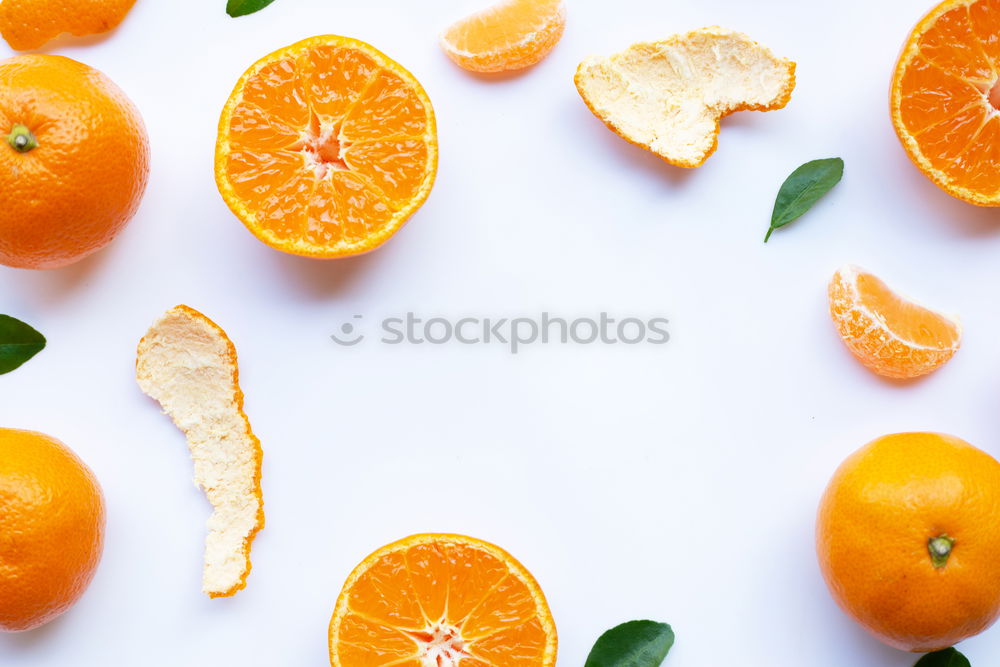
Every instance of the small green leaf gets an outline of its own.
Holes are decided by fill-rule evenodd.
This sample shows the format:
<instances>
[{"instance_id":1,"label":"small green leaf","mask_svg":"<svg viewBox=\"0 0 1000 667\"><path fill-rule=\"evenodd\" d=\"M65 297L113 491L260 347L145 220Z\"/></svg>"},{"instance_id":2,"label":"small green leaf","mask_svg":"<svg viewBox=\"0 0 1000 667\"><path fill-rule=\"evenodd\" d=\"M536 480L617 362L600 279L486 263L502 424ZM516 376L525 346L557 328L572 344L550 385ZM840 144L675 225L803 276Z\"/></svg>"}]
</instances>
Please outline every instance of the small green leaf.
<instances>
[{"instance_id":1,"label":"small green leaf","mask_svg":"<svg viewBox=\"0 0 1000 667\"><path fill-rule=\"evenodd\" d=\"M14 370L26 362L45 347L46 341L43 335L27 324L15 318L5 315L0 315L0 374L5 374Z\"/></svg>"},{"instance_id":2,"label":"small green leaf","mask_svg":"<svg viewBox=\"0 0 1000 667\"><path fill-rule=\"evenodd\" d=\"M625 622L602 634L593 647L585 663L585 667L658 667L666 657L674 642L674 633L668 624L645 620Z\"/></svg>"},{"instance_id":3,"label":"small green leaf","mask_svg":"<svg viewBox=\"0 0 1000 667\"><path fill-rule=\"evenodd\" d=\"M766 243L774 230L784 226L799 218L813 206L817 201L840 181L843 175L844 163L841 158L828 158L808 162L795 169L786 179L779 190L773 209L770 227L764 239Z\"/></svg>"},{"instance_id":4,"label":"small green leaf","mask_svg":"<svg viewBox=\"0 0 1000 667\"><path fill-rule=\"evenodd\" d=\"M970 661L954 647L927 654L920 658L915 665L915 667L971 667Z\"/></svg>"},{"instance_id":5,"label":"small green leaf","mask_svg":"<svg viewBox=\"0 0 1000 667\"><path fill-rule=\"evenodd\" d=\"M230 17L238 17L248 15L256 12L271 4L275 0L228 0L226 10Z\"/></svg>"}]
</instances>

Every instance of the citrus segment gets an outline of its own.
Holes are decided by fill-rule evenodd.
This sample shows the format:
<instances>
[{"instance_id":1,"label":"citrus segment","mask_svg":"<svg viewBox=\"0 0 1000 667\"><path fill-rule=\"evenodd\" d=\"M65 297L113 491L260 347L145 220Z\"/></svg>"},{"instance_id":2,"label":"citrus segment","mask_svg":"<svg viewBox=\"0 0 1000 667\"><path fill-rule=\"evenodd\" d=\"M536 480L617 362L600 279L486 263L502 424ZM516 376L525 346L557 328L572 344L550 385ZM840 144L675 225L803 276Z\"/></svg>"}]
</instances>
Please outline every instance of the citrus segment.
<instances>
[{"instance_id":1,"label":"citrus segment","mask_svg":"<svg viewBox=\"0 0 1000 667\"><path fill-rule=\"evenodd\" d=\"M619 136L658 155L670 164L687 168L699 167L716 150L721 117L743 110L766 111L783 108L788 102L795 84L795 63L775 56L770 50L740 33L711 26L660 41L634 44L621 52L606 58L589 57L579 65L575 78L576 87L589 109Z\"/></svg>"},{"instance_id":2,"label":"citrus segment","mask_svg":"<svg viewBox=\"0 0 1000 667\"><path fill-rule=\"evenodd\" d=\"M460 20L446 29L441 38L442 48L455 63L467 70L479 72L499 72L527 68L541 61L555 46L563 35L566 19L565 0L506 0Z\"/></svg>"},{"instance_id":3,"label":"citrus segment","mask_svg":"<svg viewBox=\"0 0 1000 667\"><path fill-rule=\"evenodd\" d=\"M211 597L231 596L245 587L250 568L250 549L253 539L264 523L261 477L262 450L243 409L243 394L239 386L235 347L222 329L202 314L186 306L176 306L156 321L139 343L137 355L137 380L142 390L157 401L186 436L195 466L195 481L205 492L214 510L208 524L202 590Z\"/></svg>"},{"instance_id":4,"label":"citrus segment","mask_svg":"<svg viewBox=\"0 0 1000 667\"><path fill-rule=\"evenodd\" d=\"M946 0L935 8L915 27L904 46L893 76L891 90L891 114L897 135L914 164L930 179L951 195L977 205L992 206L1000 205L1000 71L1000 45L995 37L1000 29L1000 3L995 0Z\"/></svg>"},{"instance_id":5,"label":"citrus segment","mask_svg":"<svg viewBox=\"0 0 1000 667\"><path fill-rule=\"evenodd\" d=\"M136 0L79 0L56 2L52 0L1 0L0 5L0 33L14 50L26 50L37 49L50 40L64 33L82 36L106 32L118 26L123 20L134 4Z\"/></svg>"},{"instance_id":6,"label":"citrus segment","mask_svg":"<svg viewBox=\"0 0 1000 667\"><path fill-rule=\"evenodd\" d=\"M855 356L868 368L881 375L896 378L911 378L932 372L949 360L960 347L961 327L956 319L934 312L896 294L881 280L857 267L848 265L838 270L831 280L828 291L831 316L844 342Z\"/></svg>"},{"instance_id":7,"label":"citrus segment","mask_svg":"<svg viewBox=\"0 0 1000 667\"><path fill-rule=\"evenodd\" d=\"M533 577L513 557L494 545L472 538L454 535L429 534L412 536L376 551L353 571L339 596L330 627L331 664L337 667L384 664L424 667L547 666L555 664L556 632L545 598Z\"/></svg>"},{"instance_id":8,"label":"citrus segment","mask_svg":"<svg viewBox=\"0 0 1000 667\"><path fill-rule=\"evenodd\" d=\"M437 160L436 127L431 103L419 83L405 69L369 45L346 37L325 36L308 39L270 54L251 67L238 82L222 114L216 153L216 178L221 194L231 209L258 238L281 251L312 257L333 258L366 252L386 242L426 200L435 179Z\"/></svg>"},{"instance_id":9,"label":"citrus segment","mask_svg":"<svg viewBox=\"0 0 1000 667\"><path fill-rule=\"evenodd\" d=\"M820 567L832 595L841 608L881 641L903 650L925 652L949 647L990 627L1000 613L1000 464L990 455L953 436L931 433L901 433L876 439L847 458L834 475L822 497L817 518L816 545Z\"/></svg>"},{"instance_id":10,"label":"citrus segment","mask_svg":"<svg viewBox=\"0 0 1000 667\"><path fill-rule=\"evenodd\" d=\"M105 529L105 506L102 491L91 470L62 442L40 433L0 427L0 587L0 631L26 631L45 624L69 609L88 588L102 555Z\"/></svg>"}]
</instances>

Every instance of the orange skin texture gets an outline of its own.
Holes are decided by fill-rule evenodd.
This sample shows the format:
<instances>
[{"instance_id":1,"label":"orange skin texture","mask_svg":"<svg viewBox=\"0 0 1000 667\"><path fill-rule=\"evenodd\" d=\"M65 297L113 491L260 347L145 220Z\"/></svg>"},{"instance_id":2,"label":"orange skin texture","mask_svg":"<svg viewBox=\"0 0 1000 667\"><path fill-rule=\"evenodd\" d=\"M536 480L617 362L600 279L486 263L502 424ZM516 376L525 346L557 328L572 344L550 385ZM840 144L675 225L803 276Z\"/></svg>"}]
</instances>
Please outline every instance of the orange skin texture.
<instances>
[{"instance_id":1,"label":"orange skin texture","mask_svg":"<svg viewBox=\"0 0 1000 667\"><path fill-rule=\"evenodd\" d=\"M136 0L3 0L0 4L0 33L12 48L20 51L37 49L52 39L64 33L80 36L102 33L112 30L122 22L134 4Z\"/></svg>"},{"instance_id":2,"label":"orange skin texture","mask_svg":"<svg viewBox=\"0 0 1000 667\"><path fill-rule=\"evenodd\" d=\"M30 630L51 621L71 607L89 586L102 555L105 529L105 504L99 484L90 469L62 442L40 433L0 428L0 564L3 574L0 578L0 631L15 632Z\"/></svg>"},{"instance_id":3,"label":"orange skin texture","mask_svg":"<svg viewBox=\"0 0 1000 667\"><path fill-rule=\"evenodd\" d=\"M37 140L37 148L19 153L4 140L0 145L0 189L4 194L4 207L0 219L0 263L15 267L37 269L59 268L80 260L109 244L136 213L148 180L150 157L148 136L138 111L112 81L95 69L65 57L46 55L21 55L0 62L0 135L8 135L17 124L28 128Z\"/></svg>"},{"instance_id":4,"label":"orange skin texture","mask_svg":"<svg viewBox=\"0 0 1000 667\"><path fill-rule=\"evenodd\" d=\"M838 469L823 496L818 513L816 543L821 571L836 602L872 635L892 647L911 652L929 652L949 647L990 627L1000 614L1000 464L993 457L953 436L930 433L902 433L878 438L851 455ZM927 542L944 534L955 541L943 567L934 567Z\"/></svg>"}]
</instances>

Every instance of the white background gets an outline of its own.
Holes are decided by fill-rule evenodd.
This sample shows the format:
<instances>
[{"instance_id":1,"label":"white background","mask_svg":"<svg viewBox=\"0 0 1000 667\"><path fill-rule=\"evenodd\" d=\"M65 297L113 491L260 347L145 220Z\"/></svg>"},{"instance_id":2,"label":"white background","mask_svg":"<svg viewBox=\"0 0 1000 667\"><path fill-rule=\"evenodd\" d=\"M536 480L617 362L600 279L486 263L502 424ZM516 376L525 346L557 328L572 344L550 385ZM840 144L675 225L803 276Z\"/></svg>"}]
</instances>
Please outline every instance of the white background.
<instances>
[{"instance_id":1,"label":"white background","mask_svg":"<svg viewBox=\"0 0 1000 667\"><path fill-rule=\"evenodd\" d=\"M46 351L0 381L0 423L59 436L90 464L103 484L109 507L106 553L90 590L72 611L38 632L0 637L0 664L21 666L77 665L326 666L326 628L335 598L350 569L375 548L414 532L453 531L488 539L513 552L540 580L558 624L560 665L580 665L602 630L635 617L669 621L678 637L667 664L682 666L911 666L915 659L871 640L834 606L820 578L812 548L816 502L833 470L848 453L878 435L905 430L948 431L996 454L1000 451L1000 300L1000 214L954 201L920 176L901 150L888 118L887 87L897 51L929 0L850 0L833 6L796 0L570 0L567 33L548 60L519 76L483 79L456 68L439 50L435 36L449 23L481 4L473 0L379 1L280 0L254 17L229 19L222 0L142 1L110 37L52 42L47 49L97 66L122 86L146 116L154 154L150 186L138 216L110 248L73 267L48 273L0 269L0 310L34 324L50 339ZM390 243L367 257L328 263L282 255L255 240L230 213L217 193L212 172L217 115L241 72L263 54L316 33L339 33L368 41L408 67L424 84L438 113L441 155L438 182L427 204ZM133 382L134 346L154 318L178 302L200 309L223 326L238 346L248 414L263 444L267 527L255 541L249 587L232 599L210 600L198 591L207 503L195 486L183 436ZM580 59L712 23L743 31L798 63L798 84L789 107L776 113L742 113L725 121L718 152L698 171L678 170L613 135L585 109L571 81ZM857 262L934 307L960 314L967 331L961 353L939 373L911 384L880 380L857 364L840 342L826 314L825 287L834 269ZM501 346L334 346L327 336L358 313L367 324L410 310L429 316L633 315L670 317L671 342L663 346L533 346L514 357ZM846 160L845 180L807 216L762 244L776 190L786 174L805 160L836 155ZM1000 654L1000 629L963 645L973 664L987 665Z\"/></svg>"}]
</instances>

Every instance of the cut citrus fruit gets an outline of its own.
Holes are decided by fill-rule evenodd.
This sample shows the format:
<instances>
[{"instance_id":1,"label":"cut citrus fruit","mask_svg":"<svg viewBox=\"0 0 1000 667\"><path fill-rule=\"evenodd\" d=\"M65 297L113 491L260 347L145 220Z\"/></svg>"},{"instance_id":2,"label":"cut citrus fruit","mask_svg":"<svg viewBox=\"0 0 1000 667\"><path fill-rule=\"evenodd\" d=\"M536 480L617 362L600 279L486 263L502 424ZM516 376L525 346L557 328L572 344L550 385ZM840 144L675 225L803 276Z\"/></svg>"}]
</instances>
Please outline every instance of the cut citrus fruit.
<instances>
[{"instance_id":1,"label":"cut citrus fruit","mask_svg":"<svg viewBox=\"0 0 1000 667\"><path fill-rule=\"evenodd\" d=\"M157 401L186 436L195 466L195 481L205 492L214 510L208 524L202 590L211 597L231 596L245 587L250 568L250 548L254 537L264 524L261 478L262 450L243 409L243 394L239 386L236 348L221 328L198 311L182 305L170 310L155 322L139 343L137 355L137 380L142 390Z\"/></svg>"},{"instance_id":2,"label":"cut citrus fruit","mask_svg":"<svg viewBox=\"0 0 1000 667\"><path fill-rule=\"evenodd\" d=\"M913 30L903 48L892 79L890 100L892 120L900 140L913 163L932 181L952 196L980 206L1000 206L1000 40L1000 3L996 0L946 0L933 9Z\"/></svg>"},{"instance_id":3,"label":"cut citrus fruit","mask_svg":"<svg viewBox=\"0 0 1000 667\"><path fill-rule=\"evenodd\" d=\"M830 312L837 329L848 348L868 368L881 375L894 378L912 378L934 371L950 359L960 347L961 327L956 319L927 309L893 292L877 277L856 267L848 265L837 270L829 285Z\"/></svg>"},{"instance_id":4,"label":"cut citrus fruit","mask_svg":"<svg viewBox=\"0 0 1000 667\"><path fill-rule=\"evenodd\" d=\"M216 179L222 197L247 228L266 244L288 253L319 258L334 258L368 252L388 240L425 201L436 177L437 137L432 105L417 80L404 68L368 44L341 36L319 36L285 47L259 60L239 80L221 115L216 155Z\"/></svg>"},{"instance_id":5,"label":"cut citrus fruit","mask_svg":"<svg viewBox=\"0 0 1000 667\"><path fill-rule=\"evenodd\" d=\"M721 118L734 112L746 110L768 111L782 108L788 103L795 85L795 63L775 56L770 50L740 33L716 27L709 27L655 42L638 43L608 58L589 57L579 65L575 78L576 87L589 109L615 133L630 142L651 151L672 165L688 168L701 166L716 149Z\"/></svg>"},{"instance_id":6,"label":"cut citrus fruit","mask_svg":"<svg viewBox=\"0 0 1000 667\"><path fill-rule=\"evenodd\" d=\"M557 645L556 627L543 594L533 576L508 553L496 546L477 539L457 535L427 534L412 536L379 549L358 565L348 578L337 601L329 631L331 664L335 667L357 667L361 665L392 665L400 667L547 667L555 664Z\"/></svg>"},{"instance_id":7,"label":"cut citrus fruit","mask_svg":"<svg viewBox=\"0 0 1000 667\"><path fill-rule=\"evenodd\" d=\"M555 47L564 32L566 17L565 0L505 0L453 24L442 34L441 44L447 55L457 64L467 70L479 72L499 72L527 68L539 62Z\"/></svg>"},{"instance_id":8,"label":"cut citrus fruit","mask_svg":"<svg viewBox=\"0 0 1000 667\"><path fill-rule=\"evenodd\" d=\"M0 33L14 50L30 50L39 48L52 39L67 32L77 37L107 32L120 25L136 0L79 0L55 2L51 0L1 0L0 5Z\"/></svg>"}]
</instances>

